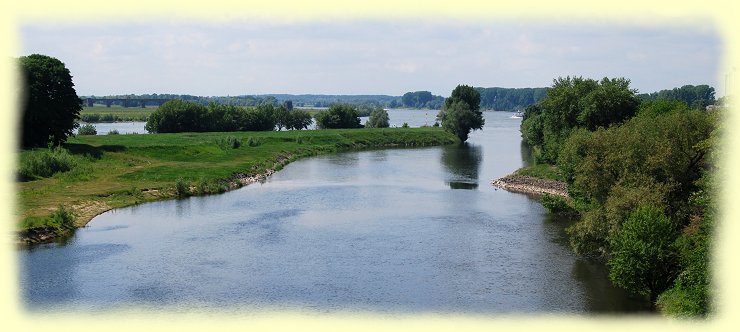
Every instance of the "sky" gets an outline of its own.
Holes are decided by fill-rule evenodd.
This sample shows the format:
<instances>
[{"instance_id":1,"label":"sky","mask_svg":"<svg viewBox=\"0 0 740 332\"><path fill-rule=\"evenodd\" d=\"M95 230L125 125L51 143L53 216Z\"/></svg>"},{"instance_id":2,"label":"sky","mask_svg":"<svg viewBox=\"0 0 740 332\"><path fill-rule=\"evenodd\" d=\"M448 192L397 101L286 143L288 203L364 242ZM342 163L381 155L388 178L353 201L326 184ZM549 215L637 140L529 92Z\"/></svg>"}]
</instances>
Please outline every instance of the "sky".
<instances>
[{"instance_id":1,"label":"sky","mask_svg":"<svg viewBox=\"0 0 740 332\"><path fill-rule=\"evenodd\" d=\"M716 97L724 95L724 74L719 72L723 51L722 38L710 21L688 24L611 23L517 20L497 20L470 22L449 20L376 20L366 19L298 22L241 19L221 22L159 20L104 24L100 23L28 24L20 26L20 56L36 53L57 57L71 71L78 96L96 95L166 93L211 96L271 94L381 94L398 96L410 91L426 90L445 97L459 84L483 87L547 87L558 77L577 76L598 79L605 77L624 77L631 80L631 87L643 93L689 85L707 84L716 88Z\"/></svg>"}]
</instances>

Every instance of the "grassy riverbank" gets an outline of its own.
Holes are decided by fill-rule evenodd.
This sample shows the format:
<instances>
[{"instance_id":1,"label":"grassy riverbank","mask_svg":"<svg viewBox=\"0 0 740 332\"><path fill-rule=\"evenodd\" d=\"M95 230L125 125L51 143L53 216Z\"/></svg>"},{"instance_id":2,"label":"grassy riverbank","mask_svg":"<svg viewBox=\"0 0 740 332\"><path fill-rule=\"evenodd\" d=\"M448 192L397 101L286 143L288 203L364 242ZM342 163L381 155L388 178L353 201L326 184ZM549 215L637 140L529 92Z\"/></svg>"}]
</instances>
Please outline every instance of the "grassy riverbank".
<instances>
[{"instance_id":1,"label":"grassy riverbank","mask_svg":"<svg viewBox=\"0 0 740 332\"><path fill-rule=\"evenodd\" d=\"M17 183L19 222L17 226L22 233L28 234L44 230L55 232L68 231L66 215L60 212L60 207L74 218L74 227L83 226L95 216L109 209L181 196L224 192L264 176L301 157L364 148L429 146L450 144L458 141L453 135L436 128L389 128L381 129L324 130L306 131L206 133L81 136L72 138L63 146L71 155L72 170L35 180ZM33 158L48 151L42 149L21 152L21 164Z\"/></svg>"}]
</instances>

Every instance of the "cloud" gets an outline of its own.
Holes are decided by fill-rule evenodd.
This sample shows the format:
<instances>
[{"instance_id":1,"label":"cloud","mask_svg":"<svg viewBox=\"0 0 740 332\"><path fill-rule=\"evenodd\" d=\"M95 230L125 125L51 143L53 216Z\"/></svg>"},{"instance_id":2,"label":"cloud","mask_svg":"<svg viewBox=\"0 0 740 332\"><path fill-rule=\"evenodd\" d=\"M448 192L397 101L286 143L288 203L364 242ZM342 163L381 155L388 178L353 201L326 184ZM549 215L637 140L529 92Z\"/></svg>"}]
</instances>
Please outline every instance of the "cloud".
<instances>
[{"instance_id":1,"label":"cloud","mask_svg":"<svg viewBox=\"0 0 740 332\"><path fill-rule=\"evenodd\" d=\"M655 26L501 21L489 23L469 23L457 21L394 21L372 20L325 22L271 22L242 20L215 24L199 22L142 23L98 25L29 25L21 28L24 54L41 53L57 57L69 66L79 94L166 93L182 93L202 95L225 95L271 93L320 93L385 94L400 95L407 91L426 90L446 96L458 83L486 86L521 87L548 86L557 76L576 75L598 78L615 75L631 78L634 86L643 91L652 91L688 84L715 84L722 43L712 26Z\"/></svg>"}]
</instances>

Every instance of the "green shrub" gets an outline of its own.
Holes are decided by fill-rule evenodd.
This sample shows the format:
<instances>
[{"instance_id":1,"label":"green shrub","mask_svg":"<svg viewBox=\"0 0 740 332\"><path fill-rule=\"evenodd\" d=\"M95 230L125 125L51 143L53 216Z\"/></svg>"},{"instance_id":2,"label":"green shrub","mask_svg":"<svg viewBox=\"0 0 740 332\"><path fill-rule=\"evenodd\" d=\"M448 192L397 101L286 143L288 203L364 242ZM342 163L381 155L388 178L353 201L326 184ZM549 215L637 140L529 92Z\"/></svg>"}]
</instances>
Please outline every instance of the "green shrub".
<instances>
[{"instance_id":1,"label":"green shrub","mask_svg":"<svg viewBox=\"0 0 740 332\"><path fill-rule=\"evenodd\" d=\"M542 205L551 213L563 215L576 215L577 211L572 207L568 203L563 197L555 195L544 194L541 199Z\"/></svg>"},{"instance_id":2,"label":"green shrub","mask_svg":"<svg viewBox=\"0 0 740 332\"><path fill-rule=\"evenodd\" d=\"M221 138L217 139L216 143L220 148L225 150L232 149L236 149L240 147L241 147L241 139L231 136L227 136L229 137Z\"/></svg>"},{"instance_id":3,"label":"green shrub","mask_svg":"<svg viewBox=\"0 0 740 332\"><path fill-rule=\"evenodd\" d=\"M117 129L113 129L111 130L106 134L109 135L118 135L120 134L118 130Z\"/></svg>"},{"instance_id":4,"label":"green shrub","mask_svg":"<svg viewBox=\"0 0 740 332\"><path fill-rule=\"evenodd\" d=\"M674 279L678 262L677 248L674 243L677 237L677 233L675 227L667 216L659 209L651 205L642 205L631 212L619 231L611 234L608 239L612 249L612 256L608 263L610 280L616 285L634 293L649 296L653 304L659 294L669 288Z\"/></svg>"},{"instance_id":5,"label":"green shrub","mask_svg":"<svg viewBox=\"0 0 740 332\"><path fill-rule=\"evenodd\" d=\"M81 126L78 130L78 135L96 135L97 133L97 131L94 125L88 123Z\"/></svg>"},{"instance_id":6,"label":"green shrub","mask_svg":"<svg viewBox=\"0 0 740 332\"><path fill-rule=\"evenodd\" d=\"M49 177L57 173L70 171L77 165L77 161L67 150L60 147L57 147L52 149L32 151L25 156L21 158L21 164L19 174L22 181L26 181L45 177Z\"/></svg>"},{"instance_id":7,"label":"green shrub","mask_svg":"<svg viewBox=\"0 0 740 332\"><path fill-rule=\"evenodd\" d=\"M89 123L93 123L100 122L100 114L96 113L92 113L94 114L85 114L81 115L80 120L83 122Z\"/></svg>"},{"instance_id":8,"label":"green shrub","mask_svg":"<svg viewBox=\"0 0 740 332\"><path fill-rule=\"evenodd\" d=\"M402 125L402 128L409 128L409 124L406 122L405 121Z\"/></svg>"},{"instance_id":9,"label":"green shrub","mask_svg":"<svg viewBox=\"0 0 740 332\"><path fill-rule=\"evenodd\" d=\"M247 140L247 145L251 147L255 147L260 145L263 143L261 139L257 138L254 138L250 136Z\"/></svg>"},{"instance_id":10,"label":"green shrub","mask_svg":"<svg viewBox=\"0 0 740 332\"><path fill-rule=\"evenodd\" d=\"M74 218L71 213L67 211L64 207L60 205L56 211L51 215L48 226L53 227L59 230L70 230L74 229Z\"/></svg>"},{"instance_id":11,"label":"green shrub","mask_svg":"<svg viewBox=\"0 0 740 332\"><path fill-rule=\"evenodd\" d=\"M181 198L186 197L190 194L189 189L189 184L182 178L178 178L176 182L176 193L177 197Z\"/></svg>"}]
</instances>

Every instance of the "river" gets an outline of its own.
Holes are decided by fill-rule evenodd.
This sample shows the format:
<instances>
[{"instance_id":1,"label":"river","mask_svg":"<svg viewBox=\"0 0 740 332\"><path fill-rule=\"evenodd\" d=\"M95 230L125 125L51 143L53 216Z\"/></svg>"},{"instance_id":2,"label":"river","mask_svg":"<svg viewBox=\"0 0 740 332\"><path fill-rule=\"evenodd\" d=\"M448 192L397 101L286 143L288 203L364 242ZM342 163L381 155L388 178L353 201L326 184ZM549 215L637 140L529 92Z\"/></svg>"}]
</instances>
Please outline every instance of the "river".
<instances>
[{"instance_id":1,"label":"river","mask_svg":"<svg viewBox=\"0 0 740 332\"><path fill-rule=\"evenodd\" d=\"M490 185L491 180L508 174L528 162L528 150L522 145L518 128L521 120L510 118L511 113L486 113L485 130L473 132L467 145L409 149L393 149L351 152L313 157L291 163L264 182L220 195L150 203L100 214L64 244L52 244L18 251L22 302L29 311L41 311L53 309L99 311L130 306L147 306L175 310L304 310L320 312L425 313L463 313L492 315L504 313L562 313L577 314L649 311L646 301L633 298L609 283L604 266L578 258L569 248L564 230L568 222L551 219L537 200L528 196L499 190ZM391 119L407 116L415 126L434 120L428 111L391 111Z\"/></svg>"}]
</instances>

